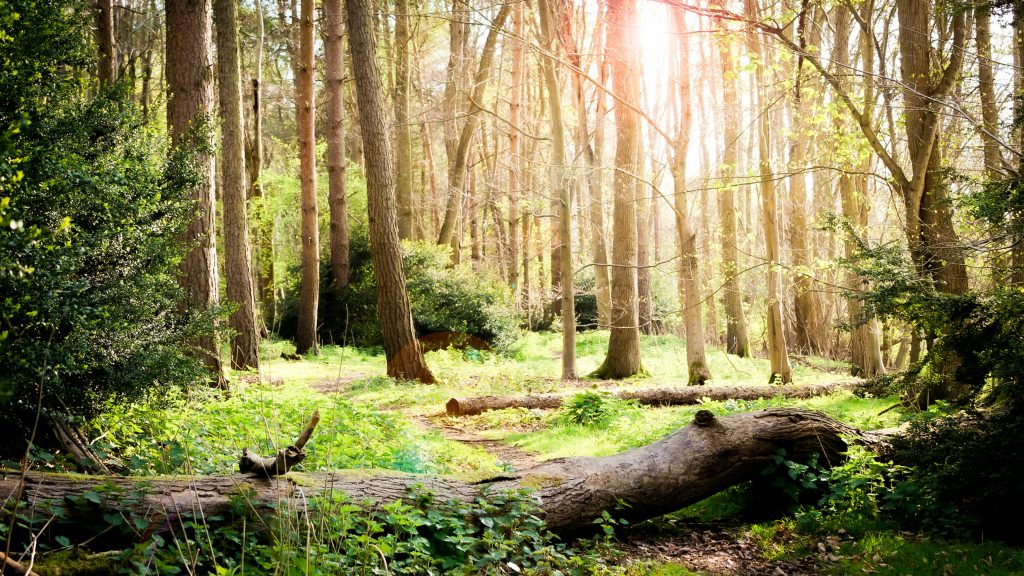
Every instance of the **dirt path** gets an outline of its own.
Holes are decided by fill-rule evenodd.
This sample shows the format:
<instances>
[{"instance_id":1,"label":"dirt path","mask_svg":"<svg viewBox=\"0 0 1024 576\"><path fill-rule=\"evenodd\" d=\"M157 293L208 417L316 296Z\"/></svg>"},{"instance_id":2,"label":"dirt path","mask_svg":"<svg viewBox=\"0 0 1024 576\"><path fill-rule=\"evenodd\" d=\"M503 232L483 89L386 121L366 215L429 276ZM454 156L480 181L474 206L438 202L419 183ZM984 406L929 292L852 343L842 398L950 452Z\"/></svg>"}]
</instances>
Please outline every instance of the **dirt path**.
<instances>
[{"instance_id":1,"label":"dirt path","mask_svg":"<svg viewBox=\"0 0 1024 576\"><path fill-rule=\"evenodd\" d=\"M501 462L516 470L522 470L534 466L540 462L535 456L518 448L493 439L486 438L473 431L455 425L450 418L440 415L434 416L413 416L409 419L423 427L437 430L447 439L480 448L491 454Z\"/></svg>"}]
</instances>

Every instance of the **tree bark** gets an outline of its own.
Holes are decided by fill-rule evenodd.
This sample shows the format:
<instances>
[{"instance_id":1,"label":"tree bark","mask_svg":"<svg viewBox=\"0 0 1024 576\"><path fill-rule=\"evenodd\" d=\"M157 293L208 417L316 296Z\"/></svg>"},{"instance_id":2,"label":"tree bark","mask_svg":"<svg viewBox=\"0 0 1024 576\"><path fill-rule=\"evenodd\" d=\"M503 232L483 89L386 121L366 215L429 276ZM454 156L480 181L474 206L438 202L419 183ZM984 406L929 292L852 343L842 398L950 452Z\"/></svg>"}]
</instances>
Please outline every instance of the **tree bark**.
<instances>
[{"instance_id":1,"label":"tree bark","mask_svg":"<svg viewBox=\"0 0 1024 576\"><path fill-rule=\"evenodd\" d=\"M854 297L848 301L848 316L851 326L851 342L850 353L851 371L854 376L873 378L886 373L879 341L877 318L862 319L863 304ZM868 157L859 165L863 176L850 174L845 170L840 174L839 183L843 215L853 229L854 234L860 235L866 233L868 221L868 196L867 181L871 161ZM849 65L850 59L848 43L851 15L849 7L843 6L837 8L835 20L836 42L832 52L836 70L845 70ZM869 119L873 113L875 93L873 76L874 68L874 49L868 32L862 30L860 37L863 67L866 72L863 89L864 113ZM853 258L858 248L856 239L847 234L843 244L846 258ZM846 274L845 284L850 289L859 289L864 281L855 273L851 271ZM850 128L847 122L841 119L836 121L836 129L842 135ZM871 6L866 6L865 11L870 10ZM850 170L857 169L851 165Z\"/></svg>"},{"instance_id":2,"label":"tree bark","mask_svg":"<svg viewBox=\"0 0 1024 576\"><path fill-rule=\"evenodd\" d=\"M409 114L409 94L410 82L409 49L408 45L411 40L410 25L410 0L395 0L395 32L394 45L395 59L394 70L395 80L394 84L395 136L395 159L399 238L405 240L413 240L414 202L412 180L412 144Z\"/></svg>"},{"instance_id":3,"label":"tree bark","mask_svg":"<svg viewBox=\"0 0 1024 576\"><path fill-rule=\"evenodd\" d=\"M231 343L231 366L235 370L259 369L259 333L256 315L255 295L247 209L241 79L238 33L237 0L215 0L215 20L217 40L219 100L220 105L222 181L221 199L224 212L225 270L228 299L239 306L229 317L229 326L235 333Z\"/></svg>"},{"instance_id":4,"label":"tree bark","mask_svg":"<svg viewBox=\"0 0 1024 576\"><path fill-rule=\"evenodd\" d=\"M698 387L671 387L631 390L606 390L609 395L626 400L631 400L643 405L661 406L696 405L708 399L713 401L736 400L754 400L777 397L795 399L803 399L827 395L852 388L857 382L834 382L836 383L787 386L736 386L714 385ZM470 416L480 414L486 411L513 408L542 409L556 409L578 393L574 392L505 397L491 396L452 398L446 403L446 413L450 416Z\"/></svg>"},{"instance_id":5,"label":"tree bark","mask_svg":"<svg viewBox=\"0 0 1024 576\"><path fill-rule=\"evenodd\" d=\"M691 129L692 107L690 92L689 47L685 11L680 7L673 7L672 12L678 44L674 52L677 60L673 65L675 89L672 99L677 118L677 132L671 167L674 186L674 208L680 259L680 285L682 289L682 313L686 342L688 385L702 385L712 377L707 365L701 312L702 304L696 234L690 223L690 214L687 201L686 168Z\"/></svg>"},{"instance_id":6,"label":"tree bark","mask_svg":"<svg viewBox=\"0 0 1024 576\"><path fill-rule=\"evenodd\" d=\"M0 479L0 493L15 495L25 504L65 500L104 485L102 508L146 517L153 526L170 526L169 515L191 514L210 516L225 512L241 493L257 512L270 515L281 509L304 510L305 499L343 492L351 502L369 502L379 505L400 500L414 502L418 495L428 491L436 502L469 502L497 491L531 490L549 530L566 536L589 529L604 512L611 511L633 523L673 512L741 482L757 478L782 448L790 459L801 460L817 454L822 462L840 463L848 437L875 446L883 446L880 436L859 431L814 411L780 408L717 418L705 409L698 412L691 424L657 442L612 456L558 459L490 481L471 484L448 478L378 470L353 470L291 475L267 479L234 475L184 478L119 478L63 474L9 472ZM47 507L26 505L18 511L28 517L47 514ZM119 498L118 493L132 494L133 498Z\"/></svg>"},{"instance_id":7,"label":"tree bark","mask_svg":"<svg viewBox=\"0 0 1024 576\"><path fill-rule=\"evenodd\" d=\"M376 44L371 23L371 0L346 0L349 29L349 43L359 107L359 122L364 144L364 158L366 166L369 226L377 301L387 361L387 374L394 378L432 383L434 379L424 360L423 353L415 334L407 291L398 230L393 163Z\"/></svg>"},{"instance_id":8,"label":"tree bark","mask_svg":"<svg viewBox=\"0 0 1024 576\"><path fill-rule=\"evenodd\" d=\"M108 86L116 82L116 47L114 33L113 5L111 0L98 0L95 7L96 25L95 36L99 50L98 71L98 78L102 87Z\"/></svg>"},{"instance_id":9,"label":"tree bark","mask_svg":"<svg viewBox=\"0 0 1024 576\"><path fill-rule=\"evenodd\" d=\"M611 330L607 355L602 365L594 372L594 376L618 379L644 373L640 357L637 289L637 267L636 176L638 172L637 152L639 148L638 115L635 109L639 103L640 64L636 34L637 11L635 0L607 0L607 52L614 91L622 101L615 109L617 135L614 182L613 268L611 276Z\"/></svg>"},{"instance_id":10,"label":"tree bark","mask_svg":"<svg viewBox=\"0 0 1024 576\"><path fill-rule=\"evenodd\" d=\"M549 108L552 144L550 173L552 194L558 205L557 245L560 285L562 332L562 380L575 380L577 376L575 341L576 328L574 298L572 256L572 202L571 183L565 172L565 133L562 115L561 92L553 58L542 57L541 62L548 93L547 103ZM557 57L560 53L556 40L553 21L558 21L550 0L540 0L539 4L541 27L541 33L550 53Z\"/></svg>"},{"instance_id":11,"label":"tree bark","mask_svg":"<svg viewBox=\"0 0 1024 576\"><path fill-rule=\"evenodd\" d=\"M274 229L274 222L268 208L262 178L264 159L262 92L263 76L263 57L265 37L262 6L259 0L256 2L257 14L257 27L258 35L255 74L252 80L252 108L253 128L251 152L247 157L250 180L250 198L254 200L253 207L256 212L254 220L256 224L255 237L255 277L256 289L262 309L262 314L260 319L261 333L268 334L267 324L273 325L276 316L273 233Z\"/></svg>"},{"instance_id":12,"label":"tree bark","mask_svg":"<svg viewBox=\"0 0 1024 576\"><path fill-rule=\"evenodd\" d=\"M788 357L785 326L782 311L782 283L780 263L779 214L774 179L770 161L771 135L767 110L753 107L758 114L757 126L758 132L759 168L762 211L768 269L768 306L767 335L771 367L770 381L792 382L792 371ZM758 64L755 73L755 95L758 106L766 106L764 68L766 64L761 42L756 29L751 28L748 34L748 45ZM760 21L758 0L746 0L746 10L749 21Z\"/></svg>"},{"instance_id":13,"label":"tree bark","mask_svg":"<svg viewBox=\"0 0 1024 576\"><path fill-rule=\"evenodd\" d=\"M999 131L999 122L994 83L990 24L991 18L991 6L985 2L976 6L974 10L976 37L976 46L978 54L978 84L982 107L982 125L979 130L983 144L985 173L988 180L996 179L1002 171L1002 159L997 138Z\"/></svg>"},{"instance_id":14,"label":"tree bark","mask_svg":"<svg viewBox=\"0 0 1024 576\"><path fill-rule=\"evenodd\" d=\"M722 110L724 145L719 171L722 188L719 192L719 213L721 229L722 253L721 271L724 291L723 299L726 322L726 352L745 358L750 354L746 322L739 282L739 261L737 223L737 190L739 132L739 102L737 96L737 55L728 34L718 41L723 82Z\"/></svg>"},{"instance_id":15,"label":"tree bark","mask_svg":"<svg viewBox=\"0 0 1024 576\"><path fill-rule=\"evenodd\" d=\"M444 245L452 243L459 217L459 213L471 140L478 124L483 97L487 86L498 37L511 10L511 4L506 3L502 5L492 23L486 39L474 79L474 87L471 94L466 114L449 167L449 189L444 219L439 233L438 244Z\"/></svg>"},{"instance_id":16,"label":"tree bark","mask_svg":"<svg viewBox=\"0 0 1024 576\"><path fill-rule=\"evenodd\" d=\"M166 6L166 73L168 88L167 119L172 147L191 149L201 177L189 196L196 204L196 215L190 223L182 242L190 249L180 265L179 283L187 293L181 305L182 310L208 310L219 303L215 221L215 158L209 151L212 147L210 126L214 103L211 44L211 0L183 0ZM218 339L215 335L199 337L195 342L195 352L214 375L214 383L222 387L227 384L223 376Z\"/></svg>"},{"instance_id":17,"label":"tree bark","mask_svg":"<svg viewBox=\"0 0 1024 576\"><path fill-rule=\"evenodd\" d=\"M329 183L328 201L330 224L330 248L332 281L335 288L344 288L349 284L350 270L348 211L346 183L347 163L345 144L345 109L344 105L343 0L324 0L323 5L324 20L323 24L326 87L327 129L327 164Z\"/></svg>"},{"instance_id":18,"label":"tree bark","mask_svg":"<svg viewBox=\"0 0 1024 576\"><path fill-rule=\"evenodd\" d=\"M794 348L806 354L822 355L826 349L827 336L821 301L815 288L815 280L812 268L813 257L808 238L811 228L808 222L807 203L807 181L806 164L809 151L813 154L813 127L817 96L805 98L801 86L807 81L799 67L796 72L797 78L791 118L795 129L792 133L790 147L789 199L786 222L794 272ZM824 9L820 8L808 8L813 15L806 15L806 30L802 32L803 43L809 51L817 54L820 50L820 27L824 18Z\"/></svg>"},{"instance_id":19,"label":"tree bark","mask_svg":"<svg viewBox=\"0 0 1024 576\"><path fill-rule=\"evenodd\" d=\"M522 36L524 28L523 23L523 5L517 2L512 12L513 24L512 38L507 40L505 46L511 46L512 52L509 121L510 125L509 136L508 222L509 284L516 302L519 306L523 306L520 267L521 236L520 229L523 217L520 202L522 195L522 146L520 135L522 120L522 98L524 87L524 61Z\"/></svg>"},{"instance_id":20,"label":"tree bark","mask_svg":"<svg viewBox=\"0 0 1024 576\"><path fill-rule=\"evenodd\" d=\"M300 167L301 199L301 222L302 270L296 339L296 350L298 354L319 353L317 337L317 319L319 300L319 240L318 209L316 192L315 122L314 69L313 22L314 0L301 0L301 7L299 27L299 55L295 68L296 76L298 140Z\"/></svg>"}]
</instances>

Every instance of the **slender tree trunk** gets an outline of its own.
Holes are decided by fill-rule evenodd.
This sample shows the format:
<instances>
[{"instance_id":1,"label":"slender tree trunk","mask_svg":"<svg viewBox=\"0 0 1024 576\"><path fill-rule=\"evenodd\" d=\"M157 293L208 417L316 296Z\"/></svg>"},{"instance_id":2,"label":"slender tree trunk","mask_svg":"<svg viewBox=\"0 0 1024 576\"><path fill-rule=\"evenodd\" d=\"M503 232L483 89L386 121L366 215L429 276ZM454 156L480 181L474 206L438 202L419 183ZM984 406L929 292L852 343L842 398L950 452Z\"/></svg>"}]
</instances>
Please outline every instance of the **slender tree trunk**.
<instances>
[{"instance_id":1,"label":"slender tree trunk","mask_svg":"<svg viewBox=\"0 0 1024 576\"><path fill-rule=\"evenodd\" d=\"M863 319L863 306L859 300L851 298L848 302L848 316L851 326L851 362L853 375L869 378L874 378L885 373L879 342L877 318ZM860 171L863 175L850 175L845 171L841 173L839 180L843 215L853 228L853 232L859 235L866 233L868 221L868 197L867 180L870 169L870 157L861 162ZM866 72L863 85L864 115L870 120L873 114L875 97L874 70L874 50L870 34L862 29L860 37L863 68ZM850 64L848 41L850 30L851 14L848 7L842 6L837 9L835 20L836 43L833 49L833 57L837 70L845 70ZM844 244L845 255L848 259L854 257L857 247L855 240L847 234ZM851 270L844 281L849 288L854 289L862 285L862 279ZM843 134L850 129L848 122L839 119L836 123L836 130ZM870 16L872 1L865 8L865 16Z\"/></svg>"},{"instance_id":2,"label":"slender tree trunk","mask_svg":"<svg viewBox=\"0 0 1024 576\"><path fill-rule=\"evenodd\" d=\"M1012 48L1014 69L1013 78L1013 102L1018 102L1024 98L1024 2L1015 2L1013 10L1012 33L1013 37ZM1014 286L1024 286L1024 238L1019 233L1011 236L1012 245L1010 259L1010 284ZM1024 150L1024 106L1014 105L1013 124L1015 128L1011 136L1011 141L1020 150ZM1024 167L1024 157L1018 159L1016 167L1019 173Z\"/></svg>"},{"instance_id":3,"label":"slender tree trunk","mask_svg":"<svg viewBox=\"0 0 1024 576\"><path fill-rule=\"evenodd\" d=\"M327 164L329 184L328 200L330 223L330 245L332 281L336 289L348 286L350 273L348 211L346 186L347 162L345 146L344 69L343 38L344 29L343 14L343 0L323 0L323 27L326 74L327 140Z\"/></svg>"},{"instance_id":4,"label":"slender tree trunk","mask_svg":"<svg viewBox=\"0 0 1024 576\"><path fill-rule=\"evenodd\" d=\"M571 183L565 172L565 132L562 116L561 91L554 63L551 58L542 57L541 62L547 88L552 142L552 154L550 170L552 195L558 200L558 250L561 284L562 350L562 380L576 380L576 370L575 334L576 330L573 282L572 249L572 202ZM542 35L550 53L558 55L559 51L555 36L553 21L557 21L550 0L539 0Z\"/></svg>"},{"instance_id":5,"label":"slender tree trunk","mask_svg":"<svg viewBox=\"0 0 1024 576\"><path fill-rule=\"evenodd\" d=\"M792 382L792 370L789 362L784 321L782 310L782 283L780 263L779 213L770 158L771 134L767 111L754 106L754 110L758 113L757 127L758 131L759 166L762 211L768 266L768 318L767 325L769 354L771 362L771 372L770 381ZM758 62L755 74L756 89L755 93L757 105L766 106L769 99L765 97L766 85L764 75L765 61L760 39L753 27L748 33L749 48ZM760 21L758 0L746 0L747 18L752 21Z\"/></svg>"},{"instance_id":6,"label":"slender tree trunk","mask_svg":"<svg viewBox=\"0 0 1024 576\"><path fill-rule=\"evenodd\" d=\"M472 138L478 124L482 101L487 85L499 34L511 10L511 4L504 4L495 17L487 36L474 79L474 85L470 98L466 114L453 150L446 137L446 142L449 152L449 190L444 219L439 235L438 244L450 244L455 236L459 218L459 208L465 180L466 165Z\"/></svg>"},{"instance_id":7,"label":"slender tree trunk","mask_svg":"<svg viewBox=\"0 0 1024 576\"><path fill-rule=\"evenodd\" d=\"M209 151L212 147L211 134L208 124L212 118L214 98L212 70L211 35L211 0L190 0L169 3L166 8L166 74L168 86L167 120L172 146L191 149L201 177L190 194L197 207L197 215L190 223L183 240L190 250L182 261L179 281L187 295L181 305L185 310L208 310L219 303L215 221L215 158ZM214 335L197 338L195 352L214 375L216 384L222 387L226 385L223 375L218 338Z\"/></svg>"},{"instance_id":8,"label":"slender tree trunk","mask_svg":"<svg viewBox=\"0 0 1024 576\"><path fill-rule=\"evenodd\" d=\"M729 38L725 37L719 41L720 60L722 68L723 83L722 115L724 126L724 146L720 171L723 188L719 191L719 213L721 226L723 291L724 309L726 320L726 352L745 358L750 354L745 316L739 282L740 271L739 264L736 197L737 193L738 153L740 135L739 126L739 104L737 96L737 56Z\"/></svg>"},{"instance_id":9,"label":"slender tree trunk","mask_svg":"<svg viewBox=\"0 0 1024 576\"><path fill-rule=\"evenodd\" d=\"M813 151L812 124L816 109L816 96L805 97L801 88L805 81L801 70L797 70L798 77L791 118L794 126L790 148L789 202L787 209L787 228L794 272L794 332L796 349L808 354L822 355L826 349L827 338L821 301L816 290L814 274L811 267L814 259L809 244L808 236L811 232L807 211L807 175L805 171L808 153ZM805 15L808 24L803 34L806 48L815 53L819 52L820 36L819 25L823 23L824 11L820 8L812 8L812 15Z\"/></svg>"},{"instance_id":10,"label":"slender tree trunk","mask_svg":"<svg viewBox=\"0 0 1024 576\"><path fill-rule=\"evenodd\" d=\"M674 207L678 242L681 260L680 269L683 308L682 313L686 342L688 385L701 385L712 378L707 365L701 312L702 304L696 233L691 227L689 209L687 205L686 159L690 138L692 110L690 90L689 42L687 32L685 11L680 7L673 7L672 12L678 45L674 52L675 90L671 97L676 114L677 130L674 148L671 152L674 187Z\"/></svg>"},{"instance_id":11,"label":"slender tree trunk","mask_svg":"<svg viewBox=\"0 0 1024 576\"><path fill-rule=\"evenodd\" d=\"M247 210L241 80L236 0L215 0L215 20L217 41L218 75L221 133L222 186L221 197L224 213L225 267L228 299L239 306L229 317L229 326L235 333L231 343L231 366L238 370L259 368L259 335L257 322Z\"/></svg>"},{"instance_id":12,"label":"slender tree trunk","mask_svg":"<svg viewBox=\"0 0 1024 576\"><path fill-rule=\"evenodd\" d=\"M522 125L522 97L524 86L524 62L522 41L523 29L523 5L517 2L513 10L513 33L506 46L511 45L512 51L512 80L510 100L509 165L508 200L509 254L509 285L517 302L522 306L521 289L521 278L519 262L520 256L520 222L522 217L520 204L522 180L522 146L519 132Z\"/></svg>"},{"instance_id":13,"label":"slender tree trunk","mask_svg":"<svg viewBox=\"0 0 1024 576\"><path fill-rule=\"evenodd\" d=\"M248 158L250 182L250 198L256 201L251 206L256 212L254 220L256 224L255 237L255 265L258 300L262 305L261 332L265 335L270 334L267 325L273 326L276 316L274 261L275 257L273 240L274 232L274 220L269 210L262 180L262 173L264 162L262 87L263 83L263 58L265 35L263 19L262 0L257 0L257 32L258 36L255 75L252 80L253 101L252 105L253 131L251 153Z\"/></svg>"},{"instance_id":14,"label":"slender tree trunk","mask_svg":"<svg viewBox=\"0 0 1024 576\"><path fill-rule=\"evenodd\" d=\"M613 268L611 276L611 331L607 355L603 363L593 374L598 377L623 378L644 373L640 358L637 291L636 196L637 152L639 148L638 115L635 108L639 102L640 63L636 34L637 11L635 0L607 0L607 52L614 92L623 100L615 109L617 135L614 183Z\"/></svg>"},{"instance_id":15,"label":"slender tree trunk","mask_svg":"<svg viewBox=\"0 0 1024 576\"><path fill-rule=\"evenodd\" d=\"M410 25L411 20L410 13L410 0L395 0L395 64L394 68L395 80L394 98L396 142L396 169L399 235L401 239L413 239L414 204L412 180L412 144L409 111L409 93L410 83L409 50L408 45L411 40Z\"/></svg>"},{"instance_id":16,"label":"slender tree trunk","mask_svg":"<svg viewBox=\"0 0 1024 576\"><path fill-rule=\"evenodd\" d=\"M975 9L976 45L978 53L978 83L982 106L982 125L979 130L984 147L984 164L987 178L996 179L1002 170L1002 161L997 136L999 132L999 123L994 82L990 26L991 8L987 3L981 3Z\"/></svg>"},{"instance_id":17,"label":"slender tree trunk","mask_svg":"<svg viewBox=\"0 0 1024 576\"><path fill-rule=\"evenodd\" d=\"M314 63L313 28L314 0L301 0L301 7L299 27L299 57L296 64L297 114L301 193L301 221L302 271L296 340L297 354L319 353L317 338L317 318L319 298L319 234L316 186L315 130Z\"/></svg>"},{"instance_id":18,"label":"slender tree trunk","mask_svg":"<svg viewBox=\"0 0 1024 576\"><path fill-rule=\"evenodd\" d=\"M647 183L638 178L635 182L637 189L636 217L637 221L637 293L639 330L646 335L654 334L650 258L651 252L650 248L652 233L652 226L650 206L650 199L653 191ZM638 169L642 172L645 167L643 147L643 142L640 138L637 162Z\"/></svg>"},{"instance_id":19,"label":"slender tree trunk","mask_svg":"<svg viewBox=\"0 0 1024 576\"><path fill-rule=\"evenodd\" d=\"M611 309L611 289L608 264L608 245L604 211L604 185L606 181L603 172L603 159L607 110L604 90L598 89L597 95L595 127L590 182L590 218L592 229L592 247L595 269L595 282L598 313L598 326L603 329L610 327ZM601 59L599 76L602 86L607 85L607 68L603 51L599 51Z\"/></svg>"},{"instance_id":20,"label":"slender tree trunk","mask_svg":"<svg viewBox=\"0 0 1024 576\"><path fill-rule=\"evenodd\" d=\"M403 267L400 241L398 233L396 192L391 148L387 128L388 124L377 54L376 42L371 24L371 0L345 0L349 29L349 44L359 106L359 125L363 136L367 183L368 208L373 265L381 327L387 359L387 374L393 378L431 383L435 380L425 362L420 344L415 334Z\"/></svg>"},{"instance_id":21,"label":"slender tree trunk","mask_svg":"<svg viewBox=\"0 0 1024 576\"><path fill-rule=\"evenodd\" d=\"M114 34L113 0L98 0L95 7L96 22L97 26L95 33L97 44L99 49L98 74L100 85L105 87L111 85L117 80L116 75L117 68L116 63L116 46Z\"/></svg>"}]
</instances>

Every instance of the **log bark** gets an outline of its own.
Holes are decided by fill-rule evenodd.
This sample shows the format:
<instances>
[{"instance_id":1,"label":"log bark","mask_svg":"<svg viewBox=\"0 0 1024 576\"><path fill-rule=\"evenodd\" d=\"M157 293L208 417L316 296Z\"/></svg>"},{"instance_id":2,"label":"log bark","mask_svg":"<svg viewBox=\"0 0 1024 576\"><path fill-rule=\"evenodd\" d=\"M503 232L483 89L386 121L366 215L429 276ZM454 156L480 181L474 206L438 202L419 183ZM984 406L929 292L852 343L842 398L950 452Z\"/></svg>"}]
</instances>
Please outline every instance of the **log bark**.
<instances>
[{"instance_id":1,"label":"log bark","mask_svg":"<svg viewBox=\"0 0 1024 576\"><path fill-rule=\"evenodd\" d=\"M249 478L241 476L122 478L30 472L26 474L8 471L0 477L0 494L5 495L5 510L17 499L24 503L19 512L25 515L48 515L42 501L61 501L105 485L103 507L149 518L153 525L172 526L171 518L191 513L208 517L226 511L233 497L244 494L255 510L268 513L284 509L303 510L306 499L342 491L354 502L384 503L413 499L414 494L429 491L438 503L452 500L468 502L496 491L530 489L550 530L563 535L588 529L606 510L634 522L675 511L743 481L756 478L782 447L790 458L799 459L821 453L824 462L836 463L847 446L844 438L857 438L871 445L879 439L812 411L782 408L717 418L707 411L700 411L692 424L652 444L607 457L582 457L552 460L515 474L472 485L451 478L376 470L350 470L267 478ZM132 494L134 498L118 498L119 489Z\"/></svg>"},{"instance_id":2,"label":"log bark","mask_svg":"<svg viewBox=\"0 0 1024 576\"><path fill-rule=\"evenodd\" d=\"M644 405L665 406L698 404L706 399L715 401L730 400L755 400L763 398L780 397L798 399L822 396L854 387L855 382L847 381L834 383L791 386L722 386L672 387L632 390L613 390L608 393L620 399L631 400ZM572 397L576 393L559 393L523 396L487 396L463 398L451 398L446 405L446 413L450 416L467 416L476 415L486 411L511 408L552 409L560 407L564 401Z\"/></svg>"}]
</instances>

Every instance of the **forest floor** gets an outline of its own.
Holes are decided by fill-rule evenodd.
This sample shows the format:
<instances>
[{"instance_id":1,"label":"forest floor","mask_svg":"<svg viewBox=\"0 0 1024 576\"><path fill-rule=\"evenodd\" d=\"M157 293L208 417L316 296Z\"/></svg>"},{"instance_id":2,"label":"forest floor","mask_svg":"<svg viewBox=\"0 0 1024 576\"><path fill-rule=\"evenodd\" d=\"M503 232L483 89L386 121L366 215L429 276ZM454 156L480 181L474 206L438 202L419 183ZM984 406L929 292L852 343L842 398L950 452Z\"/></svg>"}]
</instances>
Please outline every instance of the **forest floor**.
<instances>
[{"instance_id":1,"label":"forest floor","mask_svg":"<svg viewBox=\"0 0 1024 576\"><path fill-rule=\"evenodd\" d=\"M262 374L235 374L232 397L223 399L201 391L105 416L90 431L126 459L135 474L162 474L186 469L196 474L231 473L243 446L267 453L289 441L315 408L321 412L321 424L309 445L305 470L378 466L411 472L451 474L472 482L559 457L608 455L652 442L686 425L700 408L722 415L777 406L797 406L818 410L863 430L896 426L913 417L891 409L893 398L858 398L848 391L806 400L707 401L698 406L646 407L600 395L605 389L685 386L685 347L676 336L643 337L642 354L649 377L616 382L556 379L560 365L559 334L528 334L506 353L448 349L426 355L438 384L397 383L382 376L386 364L379 351L325 346L320 355L288 360L294 349L287 341L264 344ZM997 544L946 542L888 527L860 527L809 532L800 529L791 514L755 517L743 511L750 492L742 485L657 520L630 526L615 526L614 538L602 553L629 576L860 574L923 575L1024 574L1024 551ZM504 409L461 418L445 415L445 403L452 397L552 393L586 393L582 412L565 407L557 410ZM712 346L708 358L715 384L767 385L767 358L738 358ZM808 384L850 380L842 363L819 358L794 360L795 383ZM607 344L607 332L580 333L577 347L579 374L587 374L601 363Z\"/></svg>"}]
</instances>

